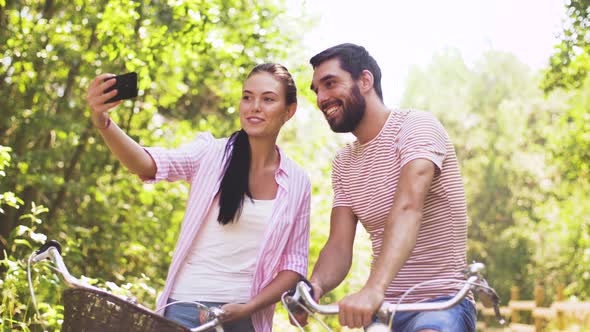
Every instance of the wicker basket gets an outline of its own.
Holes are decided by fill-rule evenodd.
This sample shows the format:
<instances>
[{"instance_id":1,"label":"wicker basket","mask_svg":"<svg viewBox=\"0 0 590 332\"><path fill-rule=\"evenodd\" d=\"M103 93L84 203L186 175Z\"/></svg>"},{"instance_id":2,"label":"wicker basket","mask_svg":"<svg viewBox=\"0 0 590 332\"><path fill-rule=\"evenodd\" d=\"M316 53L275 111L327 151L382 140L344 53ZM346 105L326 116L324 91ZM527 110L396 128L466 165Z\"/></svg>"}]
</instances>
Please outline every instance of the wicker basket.
<instances>
[{"instance_id":1,"label":"wicker basket","mask_svg":"<svg viewBox=\"0 0 590 332\"><path fill-rule=\"evenodd\" d=\"M103 292L85 289L66 289L63 294L64 310L64 319L61 332L157 332L188 332L189 330L181 325L152 312L110 294Z\"/></svg>"}]
</instances>

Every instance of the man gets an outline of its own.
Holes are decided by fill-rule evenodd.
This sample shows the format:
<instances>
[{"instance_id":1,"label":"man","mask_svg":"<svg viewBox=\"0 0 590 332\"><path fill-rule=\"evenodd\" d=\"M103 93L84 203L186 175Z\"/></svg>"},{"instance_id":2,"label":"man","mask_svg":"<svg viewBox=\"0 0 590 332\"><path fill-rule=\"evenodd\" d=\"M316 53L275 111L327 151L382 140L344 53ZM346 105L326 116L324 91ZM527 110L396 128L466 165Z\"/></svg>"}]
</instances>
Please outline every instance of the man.
<instances>
[{"instance_id":1,"label":"man","mask_svg":"<svg viewBox=\"0 0 590 332\"><path fill-rule=\"evenodd\" d=\"M434 116L426 112L407 110L390 110L383 104L380 67L363 47L352 44L340 44L311 57L310 63L315 68L311 88L316 93L318 106L334 132L352 132L357 139L341 150L334 159L332 178L334 196L329 238L321 252L310 279L318 299L341 283L350 269L357 221L361 222L370 235L373 252L373 262L369 277L362 289L339 302L339 320L341 325L353 328L365 327L373 321L374 314L383 301L396 303L407 290L418 283L438 279L464 279L462 272L466 265L467 214L464 191L455 151L446 131ZM396 314L393 329L397 331L475 331L475 310L471 298L452 308L444 311ZM455 294L461 286L456 283L428 284L405 295L403 302L442 301Z\"/></svg>"}]
</instances>

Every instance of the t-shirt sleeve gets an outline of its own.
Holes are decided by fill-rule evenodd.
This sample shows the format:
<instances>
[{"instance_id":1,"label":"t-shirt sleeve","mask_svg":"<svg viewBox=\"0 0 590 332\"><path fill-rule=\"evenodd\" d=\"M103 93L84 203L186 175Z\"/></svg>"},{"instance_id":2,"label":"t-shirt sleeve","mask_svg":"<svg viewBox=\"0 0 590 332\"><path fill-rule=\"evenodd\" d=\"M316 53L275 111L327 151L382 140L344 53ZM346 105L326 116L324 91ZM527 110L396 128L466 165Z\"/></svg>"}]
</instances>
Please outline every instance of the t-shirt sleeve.
<instances>
[{"instance_id":1,"label":"t-shirt sleeve","mask_svg":"<svg viewBox=\"0 0 590 332\"><path fill-rule=\"evenodd\" d=\"M398 134L399 142L399 147L401 163L401 167L414 160L419 159L425 159L429 160L435 164L438 172L442 171L442 167L446 154L446 150L448 135L442 125L432 114L425 112L417 111L406 119L402 125Z\"/></svg>"},{"instance_id":2,"label":"t-shirt sleeve","mask_svg":"<svg viewBox=\"0 0 590 332\"><path fill-rule=\"evenodd\" d=\"M332 186L334 194L333 204L332 207L346 206L348 207L352 206L350 199L343 189L342 180L343 179L342 174L343 166L342 166L340 154L339 153L333 161L332 166Z\"/></svg>"},{"instance_id":3,"label":"t-shirt sleeve","mask_svg":"<svg viewBox=\"0 0 590 332\"><path fill-rule=\"evenodd\" d=\"M207 149L215 138L209 133L199 133L192 142L181 146L175 149L168 149L156 147L144 147L145 151L149 154L156 164L157 170L155 177L150 179L144 178L140 179L146 183L155 183L163 180L170 181L175 181L182 180L189 181L196 172Z\"/></svg>"}]
</instances>

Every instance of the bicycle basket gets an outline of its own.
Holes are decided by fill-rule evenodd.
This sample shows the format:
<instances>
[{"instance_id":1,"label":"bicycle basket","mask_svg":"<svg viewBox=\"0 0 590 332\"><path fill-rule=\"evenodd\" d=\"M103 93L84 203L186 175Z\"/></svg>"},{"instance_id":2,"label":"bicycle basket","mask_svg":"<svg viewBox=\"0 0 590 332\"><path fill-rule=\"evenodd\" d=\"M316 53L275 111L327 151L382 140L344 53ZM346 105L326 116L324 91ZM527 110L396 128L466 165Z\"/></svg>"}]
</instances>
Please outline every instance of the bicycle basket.
<instances>
[{"instance_id":1,"label":"bicycle basket","mask_svg":"<svg viewBox=\"0 0 590 332\"><path fill-rule=\"evenodd\" d=\"M152 312L107 293L93 290L76 288L76 289L66 289L63 294L64 312L64 319L61 332L102 332L106 331L121 332L187 332L189 330L181 325Z\"/></svg>"}]
</instances>

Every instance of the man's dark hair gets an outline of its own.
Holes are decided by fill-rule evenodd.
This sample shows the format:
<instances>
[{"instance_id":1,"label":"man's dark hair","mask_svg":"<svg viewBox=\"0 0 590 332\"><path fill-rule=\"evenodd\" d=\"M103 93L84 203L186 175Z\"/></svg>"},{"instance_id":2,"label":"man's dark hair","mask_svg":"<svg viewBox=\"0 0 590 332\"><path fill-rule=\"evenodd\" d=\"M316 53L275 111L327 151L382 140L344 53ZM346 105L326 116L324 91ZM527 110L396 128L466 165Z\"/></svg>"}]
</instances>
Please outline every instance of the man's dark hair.
<instances>
[{"instance_id":1,"label":"man's dark hair","mask_svg":"<svg viewBox=\"0 0 590 332\"><path fill-rule=\"evenodd\" d=\"M336 58L339 60L340 66L343 70L349 72L354 80L357 80L360 76L363 70L367 70L371 72L374 78L374 88L379 98L383 101L383 98L381 84L381 71L376 61L364 47L350 43L344 43L327 49L317 54L310 59L310 63L314 69L324 62L331 59Z\"/></svg>"}]
</instances>

